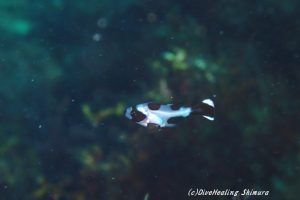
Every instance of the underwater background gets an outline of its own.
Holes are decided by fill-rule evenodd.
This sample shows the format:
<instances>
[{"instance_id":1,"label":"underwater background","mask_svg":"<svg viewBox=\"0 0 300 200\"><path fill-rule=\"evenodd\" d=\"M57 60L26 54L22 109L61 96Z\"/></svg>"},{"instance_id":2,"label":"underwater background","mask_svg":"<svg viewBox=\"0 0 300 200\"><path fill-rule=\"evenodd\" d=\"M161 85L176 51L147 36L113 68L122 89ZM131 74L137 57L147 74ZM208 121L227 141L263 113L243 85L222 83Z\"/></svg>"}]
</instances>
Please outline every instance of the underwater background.
<instances>
[{"instance_id":1,"label":"underwater background","mask_svg":"<svg viewBox=\"0 0 300 200\"><path fill-rule=\"evenodd\" d=\"M300 193L300 134L299 130L300 26L300 1L292 0L201 0L91 0L87 1L73 0L0 0L0 200L118 200L249 199L298 200ZM197 116L184 121L177 127L153 132L123 117L126 107L150 101L164 103L181 103L185 105L193 105L215 95L216 116L213 122ZM190 188L197 189L242 190L247 189L270 191L268 196L235 197L231 196L187 196Z\"/></svg>"}]
</instances>

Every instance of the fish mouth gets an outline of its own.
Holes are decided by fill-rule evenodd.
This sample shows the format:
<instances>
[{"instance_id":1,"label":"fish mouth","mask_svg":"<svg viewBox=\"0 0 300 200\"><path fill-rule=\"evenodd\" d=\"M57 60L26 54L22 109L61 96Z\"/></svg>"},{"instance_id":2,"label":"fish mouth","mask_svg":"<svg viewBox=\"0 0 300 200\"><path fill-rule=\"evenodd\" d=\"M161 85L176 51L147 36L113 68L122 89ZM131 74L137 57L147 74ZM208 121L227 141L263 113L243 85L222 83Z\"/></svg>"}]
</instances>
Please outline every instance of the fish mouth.
<instances>
[{"instance_id":1,"label":"fish mouth","mask_svg":"<svg viewBox=\"0 0 300 200\"><path fill-rule=\"evenodd\" d=\"M130 108L127 108L125 112L125 116L129 119L132 119L131 113L132 109L132 107L128 107Z\"/></svg>"}]
</instances>

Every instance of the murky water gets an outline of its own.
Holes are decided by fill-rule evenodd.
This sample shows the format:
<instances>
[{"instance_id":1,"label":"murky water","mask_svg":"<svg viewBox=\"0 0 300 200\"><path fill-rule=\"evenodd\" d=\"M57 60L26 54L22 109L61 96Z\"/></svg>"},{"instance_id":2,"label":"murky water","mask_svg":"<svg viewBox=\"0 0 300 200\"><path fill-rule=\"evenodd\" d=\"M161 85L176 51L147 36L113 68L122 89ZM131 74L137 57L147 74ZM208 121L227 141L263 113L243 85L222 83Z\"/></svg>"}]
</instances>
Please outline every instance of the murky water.
<instances>
[{"instance_id":1,"label":"murky water","mask_svg":"<svg viewBox=\"0 0 300 200\"><path fill-rule=\"evenodd\" d=\"M152 1L128 0L124 1L92 0L87 2L64 0L38 1L0 0L0 199L25 200L96 200L100 199L109 200L122 199L126 200L199 199L297 199L300 185L299 158L300 137L297 124L299 120L299 32L299 3L291 0L232 1L224 0L212 1L180 0ZM194 108L202 104L202 99L213 98L215 110L213 122L198 115L180 117L173 128L157 127L155 123L162 125L171 115L156 114L161 109L156 105L151 109L139 114L140 120L149 119L150 126L144 127L124 116L126 108L143 103L154 102L175 105L170 111L179 110L182 106ZM208 112L207 107L201 107L201 112Z\"/></svg>"}]
</instances>

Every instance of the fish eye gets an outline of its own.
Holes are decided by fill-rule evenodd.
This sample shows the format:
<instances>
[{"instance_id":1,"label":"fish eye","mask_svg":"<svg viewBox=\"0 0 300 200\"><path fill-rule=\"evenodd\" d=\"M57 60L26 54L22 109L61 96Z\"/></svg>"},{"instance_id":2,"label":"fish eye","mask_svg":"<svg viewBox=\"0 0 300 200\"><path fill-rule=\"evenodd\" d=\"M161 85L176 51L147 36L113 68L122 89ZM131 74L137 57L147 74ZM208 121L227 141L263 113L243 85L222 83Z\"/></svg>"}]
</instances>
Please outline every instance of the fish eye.
<instances>
[{"instance_id":1,"label":"fish eye","mask_svg":"<svg viewBox=\"0 0 300 200\"><path fill-rule=\"evenodd\" d=\"M136 122L139 122L145 119L146 117L146 115L136 109L136 107L134 107L131 112L130 115L132 116L132 120Z\"/></svg>"}]
</instances>

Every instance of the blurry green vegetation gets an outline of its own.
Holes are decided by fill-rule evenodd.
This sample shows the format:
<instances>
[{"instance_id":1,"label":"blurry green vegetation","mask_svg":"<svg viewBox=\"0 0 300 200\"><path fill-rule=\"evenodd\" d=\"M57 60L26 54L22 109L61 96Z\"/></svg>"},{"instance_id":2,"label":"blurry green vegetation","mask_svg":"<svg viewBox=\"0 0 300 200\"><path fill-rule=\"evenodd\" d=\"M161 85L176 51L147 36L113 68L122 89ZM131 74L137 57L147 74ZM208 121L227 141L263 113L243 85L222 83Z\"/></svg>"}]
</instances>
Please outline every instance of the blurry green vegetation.
<instances>
[{"instance_id":1,"label":"blurry green vegetation","mask_svg":"<svg viewBox=\"0 0 300 200\"><path fill-rule=\"evenodd\" d=\"M176 70L184 70L188 68L188 63L186 61L186 56L187 58L186 51L182 49L175 49L174 52L170 52L170 51L164 53L163 56L164 59L170 62L172 68L174 68Z\"/></svg>"},{"instance_id":2,"label":"blurry green vegetation","mask_svg":"<svg viewBox=\"0 0 300 200\"><path fill-rule=\"evenodd\" d=\"M88 2L60 0L46 1L0 1L0 120L0 199L53 199L60 200L69 199L82 200L107 199L142 199L148 192L151 199L186 199L187 187L245 189L259 188L270 191L272 199L297 199L300 182L300 139L298 129L299 95L298 91L299 69L299 3L292 1L267 0L257 1L186 1L144 1L128 0L124 1L94 0ZM216 120L212 123L197 117L187 120L176 129L165 129L156 133L150 132L123 117L125 107L148 101L155 101L165 103L176 102L191 105L216 94Z\"/></svg>"},{"instance_id":3,"label":"blurry green vegetation","mask_svg":"<svg viewBox=\"0 0 300 200\"><path fill-rule=\"evenodd\" d=\"M28 149L26 145L21 141L21 137L16 135L10 136L4 136L3 131L0 135L1 142L0 151L1 158L0 161L0 169L1 185L3 192L2 196L6 197L5 196L5 190L9 191L13 188L19 188L20 193L26 193L26 187L20 189L19 186L28 184L28 180L32 180L37 181L38 178L42 176L38 162L38 157L32 149ZM8 197L11 195L10 193Z\"/></svg>"},{"instance_id":4,"label":"blurry green vegetation","mask_svg":"<svg viewBox=\"0 0 300 200\"><path fill-rule=\"evenodd\" d=\"M102 150L98 147L100 146L94 146L85 151L80 152L79 157L80 162L83 164L83 170L90 171L100 172L108 176L108 177L112 177L114 175L118 175L118 178L126 169L130 169L131 165L130 167L131 162L128 157L115 153L111 154L108 158L104 159L104 156Z\"/></svg>"},{"instance_id":5,"label":"blurry green vegetation","mask_svg":"<svg viewBox=\"0 0 300 200\"><path fill-rule=\"evenodd\" d=\"M125 106L122 102L115 106L117 107L106 108L95 113L92 112L89 106L85 104L83 105L82 106L82 111L84 115L90 122L93 126L96 126L104 120L109 117L114 116L120 117L124 114Z\"/></svg>"},{"instance_id":6,"label":"blurry green vegetation","mask_svg":"<svg viewBox=\"0 0 300 200\"><path fill-rule=\"evenodd\" d=\"M0 7L1 11L0 16L0 28L10 34L15 34L24 36L25 35L29 34L32 29L32 22L25 18L25 13L26 11L19 12L14 14L13 16L12 11L17 10L21 10L22 7L26 6L26 1L15 0L9 1L2 0L1 2L0 0Z\"/></svg>"}]
</instances>

